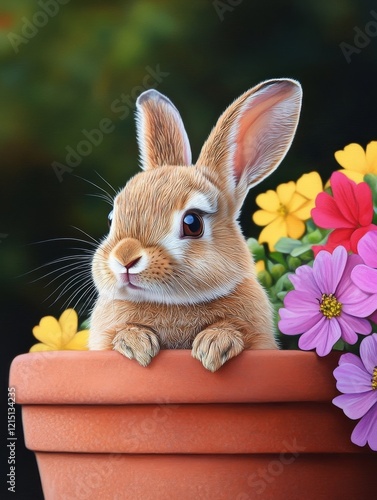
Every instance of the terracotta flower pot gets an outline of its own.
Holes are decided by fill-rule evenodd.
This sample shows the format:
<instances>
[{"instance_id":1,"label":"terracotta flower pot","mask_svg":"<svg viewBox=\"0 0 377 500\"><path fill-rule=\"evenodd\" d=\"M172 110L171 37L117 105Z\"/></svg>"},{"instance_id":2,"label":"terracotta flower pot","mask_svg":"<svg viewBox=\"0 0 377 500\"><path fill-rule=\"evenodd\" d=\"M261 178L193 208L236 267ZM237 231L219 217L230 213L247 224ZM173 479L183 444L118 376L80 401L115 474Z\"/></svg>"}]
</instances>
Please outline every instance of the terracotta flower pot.
<instances>
[{"instance_id":1,"label":"terracotta flower pot","mask_svg":"<svg viewBox=\"0 0 377 500\"><path fill-rule=\"evenodd\" d=\"M114 352L74 352L66 351L24 354L16 358L11 366L10 385L15 387L17 402L23 405L22 409L26 446L36 453L45 499L236 499L348 499L372 498L377 492L375 477L377 454L353 445L349 438L355 424L330 402L337 393L332 372L339 358L336 353L321 359L313 353L294 351L246 351L213 374L207 371L186 350L160 352L146 369Z\"/></svg>"}]
</instances>

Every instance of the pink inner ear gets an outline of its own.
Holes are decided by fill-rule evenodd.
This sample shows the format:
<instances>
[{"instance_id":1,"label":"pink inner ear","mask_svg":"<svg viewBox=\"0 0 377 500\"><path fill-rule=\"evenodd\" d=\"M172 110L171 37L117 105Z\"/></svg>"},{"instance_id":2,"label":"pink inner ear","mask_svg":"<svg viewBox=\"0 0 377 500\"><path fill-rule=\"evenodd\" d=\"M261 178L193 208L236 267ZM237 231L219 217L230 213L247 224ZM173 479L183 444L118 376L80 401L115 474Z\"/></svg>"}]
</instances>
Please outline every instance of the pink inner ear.
<instances>
[{"instance_id":1,"label":"pink inner ear","mask_svg":"<svg viewBox=\"0 0 377 500\"><path fill-rule=\"evenodd\" d=\"M288 131L284 130L285 124L284 115L279 118L275 113L277 105L283 106L282 101L292 95L292 86L282 84L269 86L265 89L259 91L249 98L249 102L239 120L235 140L236 144L233 167L237 182L245 172L250 183L256 183L266 175L268 167L271 163L274 164L274 156L281 153L281 147L275 145L276 142L281 142L281 136L286 135Z\"/></svg>"}]
</instances>

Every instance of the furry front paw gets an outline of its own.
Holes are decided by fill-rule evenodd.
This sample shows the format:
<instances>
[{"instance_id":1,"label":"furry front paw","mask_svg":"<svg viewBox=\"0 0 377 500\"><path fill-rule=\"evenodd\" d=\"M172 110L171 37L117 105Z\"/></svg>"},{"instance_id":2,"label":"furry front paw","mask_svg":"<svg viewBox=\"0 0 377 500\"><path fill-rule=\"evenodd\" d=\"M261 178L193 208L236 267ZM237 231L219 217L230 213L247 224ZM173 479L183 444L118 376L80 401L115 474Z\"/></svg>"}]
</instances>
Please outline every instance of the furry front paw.
<instances>
[{"instance_id":1,"label":"furry front paw","mask_svg":"<svg viewBox=\"0 0 377 500\"><path fill-rule=\"evenodd\" d=\"M229 359L236 356L244 350L244 341L241 333L231 328L226 328L210 327L199 333L194 340L192 350L192 356L202 362L203 366L212 372L217 370Z\"/></svg>"},{"instance_id":2,"label":"furry front paw","mask_svg":"<svg viewBox=\"0 0 377 500\"><path fill-rule=\"evenodd\" d=\"M113 349L130 359L134 359L141 365L145 367L150 363L152 359L159 351L160 347L157 335L150 329L146 327L135 325L131 325L121 329L115 336L112 342Z\"/></svg>"}]
</instances>

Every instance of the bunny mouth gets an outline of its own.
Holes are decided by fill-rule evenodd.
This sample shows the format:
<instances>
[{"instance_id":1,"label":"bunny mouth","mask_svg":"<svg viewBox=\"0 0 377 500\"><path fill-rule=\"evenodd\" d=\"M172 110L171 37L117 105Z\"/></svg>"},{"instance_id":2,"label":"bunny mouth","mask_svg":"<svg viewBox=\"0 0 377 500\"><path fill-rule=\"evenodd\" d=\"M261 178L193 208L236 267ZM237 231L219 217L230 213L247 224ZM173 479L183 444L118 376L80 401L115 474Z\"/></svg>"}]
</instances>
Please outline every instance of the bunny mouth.
<instances>
[{"instance_id":1,"label":"bunny mouth","mask_svg":"<svg viewBox=\"0 0 377 500\"><path fill-rule=\"evenodd\" d=\"M134 275L130 275L127 271L127 273L120 273L119 275L119 279L122 285L126 287L125 288L136 290L141 290L141 287L132 282L131 279L133 276Z\"/></svg>"}]
</instances>

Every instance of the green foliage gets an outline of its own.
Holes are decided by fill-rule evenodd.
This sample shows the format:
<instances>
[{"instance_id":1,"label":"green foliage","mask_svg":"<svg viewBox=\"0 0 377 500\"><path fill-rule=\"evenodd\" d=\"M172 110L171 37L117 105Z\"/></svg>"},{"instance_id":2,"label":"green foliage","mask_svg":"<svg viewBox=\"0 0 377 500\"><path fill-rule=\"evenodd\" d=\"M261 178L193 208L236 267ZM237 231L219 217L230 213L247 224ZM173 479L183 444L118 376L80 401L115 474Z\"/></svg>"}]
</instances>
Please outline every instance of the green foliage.
<instances>
[{"instance_id":1,"label":"green foliage","mask_svg":"<svg viewBox=\"0 0 377 500\"><path fill-rule=\"evenodd\" d=\"M306 231L302 238L298 240L290 238L281 238L275 245L275 251L271 252L268 250L267 245L261 245L256 239L252 238L247 240L248 246L255 262L263 261L264 265L264 270L260 271L257 276L259 281L266 290L273 307L274 315L275 329L278 340L283 348L297 348L297 339L282 335L278 328L279 310L283 306L285 297L288 292L294 289L289 277L296 269L302 265L312 265L314 257L312 245L322 245L326 242L328 231L316 227L310 218L306 223Z\"/></svg>"}]
</instances>

